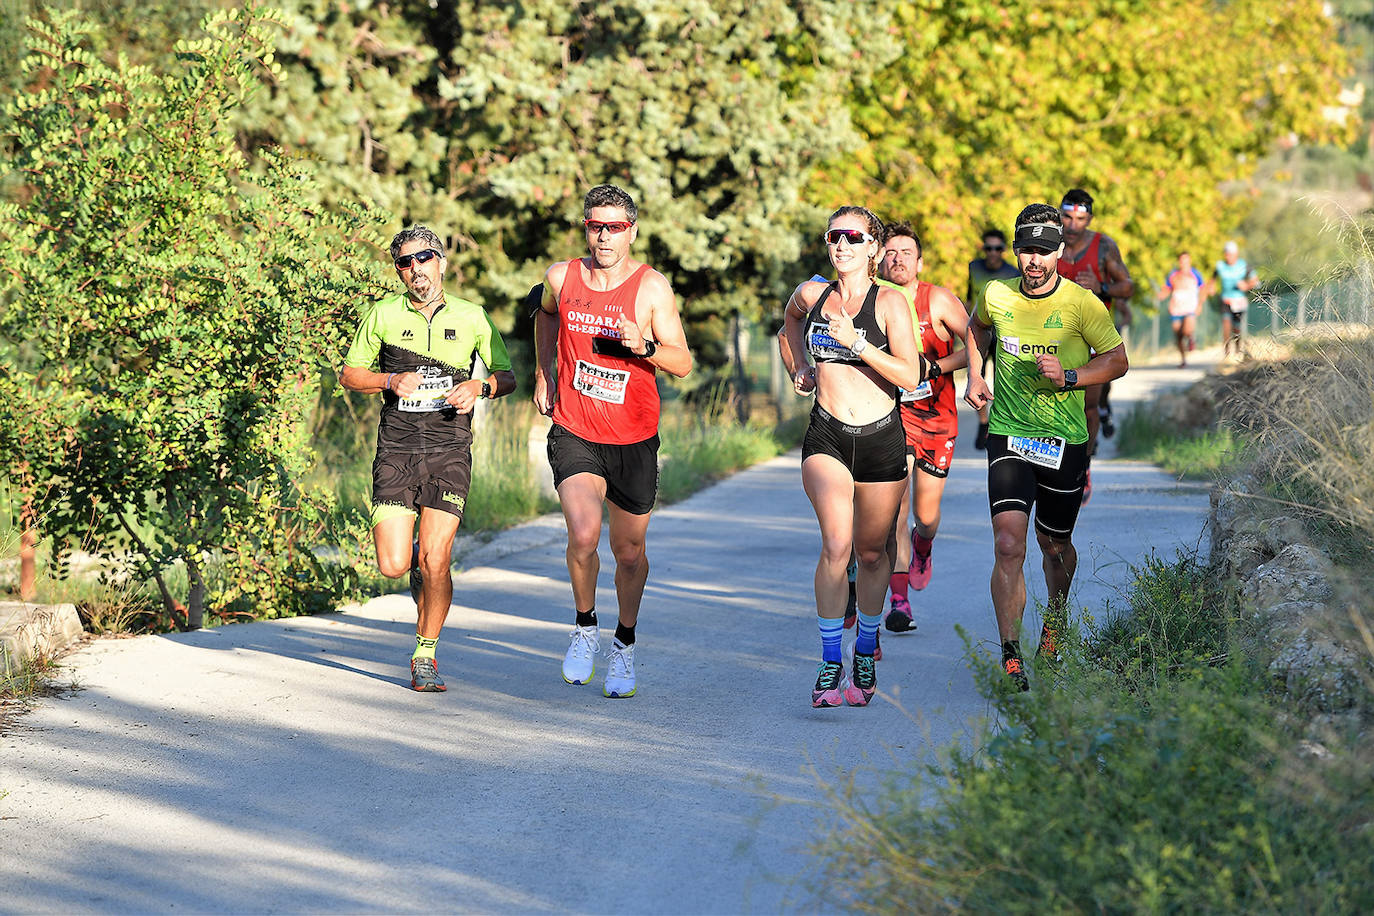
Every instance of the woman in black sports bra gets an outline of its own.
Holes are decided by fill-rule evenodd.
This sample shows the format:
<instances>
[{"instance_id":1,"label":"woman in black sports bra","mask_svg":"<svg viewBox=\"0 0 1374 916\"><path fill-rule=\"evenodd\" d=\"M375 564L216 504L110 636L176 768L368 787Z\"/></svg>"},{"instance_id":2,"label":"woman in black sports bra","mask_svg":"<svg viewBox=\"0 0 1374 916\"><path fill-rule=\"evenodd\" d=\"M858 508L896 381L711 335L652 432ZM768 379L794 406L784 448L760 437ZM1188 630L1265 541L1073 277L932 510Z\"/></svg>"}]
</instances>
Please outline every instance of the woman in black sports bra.
<instances>
[{"instance_id":1,"label":"woman in black sports bra","mask_svg":"<svg viewBox=\"0 0 1374 916\"><path fill-rule=\"evenodd\" d=\"M817 394L803 447L802 479L821 526L822 548L815 579L818 622L822 639L822 659L812 697L812 706L866 705L876 688L876 636L892 568L885 550L888 533L903 495L906 472L904 434L897 410L897 387L915 388L926 374L925 360L915 339L907 302L899 291L874 284L883 233L883 223L866 208L846 206L832 214L824 239L837 279L833 282L804 281L792 294L785 311L785 331L797 394ZM846 683L841 655L844 614L848 591L846 568L852 551L857 558L858 632L851 675Z\"/></svg>"}]
</instances>

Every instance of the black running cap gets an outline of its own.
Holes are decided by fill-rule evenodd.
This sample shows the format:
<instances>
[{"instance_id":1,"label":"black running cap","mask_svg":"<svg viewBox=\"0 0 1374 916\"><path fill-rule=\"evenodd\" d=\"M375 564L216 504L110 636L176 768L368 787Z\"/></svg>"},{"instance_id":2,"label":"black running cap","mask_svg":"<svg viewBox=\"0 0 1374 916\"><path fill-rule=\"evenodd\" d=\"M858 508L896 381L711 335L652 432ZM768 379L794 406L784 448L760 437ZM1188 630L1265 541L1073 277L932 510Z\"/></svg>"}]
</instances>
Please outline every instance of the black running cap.
<instances>
[{"instance_id":1,"label":"black running cap","mask_svg":"<svg viewBox=\"0 0 1374 916\"><path fill-rule=\"evenodd\" d=\"M1017 227L1013 244L1013 250L1019 250L1025 248L1037 248L1052 251L1057 250L1063 241L1062 229L1058 225L1046 224L1028 224Z\"/></svg>"}]
</instances>

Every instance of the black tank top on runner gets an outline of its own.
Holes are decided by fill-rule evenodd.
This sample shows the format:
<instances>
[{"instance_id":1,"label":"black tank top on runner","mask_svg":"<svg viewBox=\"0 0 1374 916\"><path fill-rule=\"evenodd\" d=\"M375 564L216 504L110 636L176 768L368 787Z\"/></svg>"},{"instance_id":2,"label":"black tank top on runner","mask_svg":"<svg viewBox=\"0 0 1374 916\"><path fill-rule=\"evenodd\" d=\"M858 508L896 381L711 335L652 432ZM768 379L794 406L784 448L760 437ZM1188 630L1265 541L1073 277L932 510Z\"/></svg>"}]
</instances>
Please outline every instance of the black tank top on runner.
<instances>
[{"instance_id":1,"label":"black tank top on runner","mask_svg":"<svg viewBox=\"0 0 1374 916\"><path fill-rule=\"evenodd\" d=\"M829 332L829 320L822 313L823 306L830 295L837 287L835 282L831 282L808 313L805 322L805 340L808 352L815 363L829 362L855 365L864 364L862 359L832 337ZM888 338L876 321L876 302L879 286L875 283L870 288L860 308L852 319L860 339L866 341L867 345L883 350L887 350Z\"/></svg>"}]
</instances>

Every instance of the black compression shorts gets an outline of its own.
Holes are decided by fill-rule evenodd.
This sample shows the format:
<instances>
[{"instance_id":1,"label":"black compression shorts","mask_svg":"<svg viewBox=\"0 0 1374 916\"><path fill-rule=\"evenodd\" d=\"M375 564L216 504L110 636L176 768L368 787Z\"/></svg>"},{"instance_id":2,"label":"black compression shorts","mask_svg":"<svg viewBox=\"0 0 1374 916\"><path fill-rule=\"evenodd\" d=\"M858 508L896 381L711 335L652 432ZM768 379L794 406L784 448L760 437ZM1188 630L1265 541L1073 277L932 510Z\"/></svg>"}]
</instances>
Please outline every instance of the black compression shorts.
<instances>
[{"instance_id":1,"label":"black compression shorts","mask_svg":"<svg viewBox=\"0 0 1374 916\"><path fill-rule=\"evenodd\" d=\"M848 469L856 483L901 481L907 476L905 436L897 407L888 415L874 422L860 426L845 425L817 404L813 409L803 443L803 462L812 455L823 454L836 458Z\"/></svg>"},{"instance_id":2,"label":"black compression shorts","mask_svg":"<svg viewBox=\"0 0 1374 916\"><path fill-rule=\"evenodd\" d=\"M657 434L641 442L623 445L598 443L583 439L560 425L554 423L547 437L547 452L556 487L575 474L590 473L606 481L606 498L626 512L637 515L649 514L656 500L658 481L658 453L660 440Z\"/></svg>"},{"instance_id":3,"label":"black compression shorts","mask_svg":"<svg viewBox=\"0 0 1374 916\"><path fill-rule=\"evenodd\" d=\"M1070 539L1080 509L1088 464L1087 443L1063 446L1062 459L1057 469L1036 464L1011 449L1006 435L996 434L987 438L988 474L988 490L990 514L994 516L1004 511L1020 511L1030 514L1032 506L1038 504L1035 514L1036 531L1058 540Z\"/></svg>"}]
</instances>

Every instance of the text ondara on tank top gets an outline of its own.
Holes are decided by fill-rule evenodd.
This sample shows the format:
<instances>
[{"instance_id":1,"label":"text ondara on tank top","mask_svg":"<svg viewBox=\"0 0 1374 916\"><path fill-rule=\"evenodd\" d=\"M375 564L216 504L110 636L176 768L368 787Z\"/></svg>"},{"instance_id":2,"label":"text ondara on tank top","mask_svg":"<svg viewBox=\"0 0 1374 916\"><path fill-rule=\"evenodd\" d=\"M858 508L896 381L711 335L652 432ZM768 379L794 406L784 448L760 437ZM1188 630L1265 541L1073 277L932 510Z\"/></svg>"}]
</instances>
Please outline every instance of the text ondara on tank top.
<instances>
[{"instance_id":1,"label":"text ondara on tank top","mask_svg":"<svg viewBox=\"0 0 1374 916\"><path fill-rule=\"evenodd\" d=\"M650 268L644 263L620 285L608 291L594 291L585 284L585 267L580 259L569 260L558 303L558 396L552 416L553 421L583 439L597 443L622 445L645 441L657 433L661 406L652 365L647 360L594 354L592 341L598 337L620 341L619 318L623 315L634 321L636 299L642 282Z\"/></svg>"}]
</instances>

